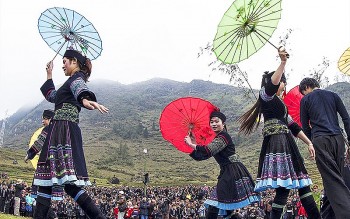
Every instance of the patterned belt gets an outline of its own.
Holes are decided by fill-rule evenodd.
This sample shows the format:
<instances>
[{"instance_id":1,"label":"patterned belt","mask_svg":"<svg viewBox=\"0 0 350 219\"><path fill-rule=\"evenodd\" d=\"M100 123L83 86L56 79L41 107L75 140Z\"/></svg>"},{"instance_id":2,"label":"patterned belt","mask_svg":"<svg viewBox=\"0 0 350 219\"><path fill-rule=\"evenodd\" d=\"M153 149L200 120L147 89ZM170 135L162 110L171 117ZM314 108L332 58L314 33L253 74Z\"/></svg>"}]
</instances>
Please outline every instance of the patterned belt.
<instances>
[{"instance_id":1,"label":"patterned belt","mask_svg":"<svg viewBox=\"0 0 350 219\"><path fill-rule=\"evenodd\" d=\"M267 136L271 135L282 134L289 133L290 131L287 126L286 124L285 124L281 121L277 119L271 119L264 122L264 128L262 129L262 133L264 137Z\"/></svg>"},{"instance_id":2,"label":"patterned belt","mask_svg":"<svg viewBox=\"0 0 350 219\"><path fill-rule=\"evenodd\" d=\"M238 154L234 154L228 157L228 158L232 163L235 162L241 162L240 158Z\"/></svg>"},{"instance_id":3,"label":"patterned belt","mask_svg":"<svg viewBox=\"0 0 350 219\"><path fill-rule=\"evenodd\" d=\"M75 123L79 123L79 112L77 107L72 104L68 103L63 103L62 107L60 109L56 109L55 111L54 120L61 120L70 121Z\"/></svg>"}]
</instances>

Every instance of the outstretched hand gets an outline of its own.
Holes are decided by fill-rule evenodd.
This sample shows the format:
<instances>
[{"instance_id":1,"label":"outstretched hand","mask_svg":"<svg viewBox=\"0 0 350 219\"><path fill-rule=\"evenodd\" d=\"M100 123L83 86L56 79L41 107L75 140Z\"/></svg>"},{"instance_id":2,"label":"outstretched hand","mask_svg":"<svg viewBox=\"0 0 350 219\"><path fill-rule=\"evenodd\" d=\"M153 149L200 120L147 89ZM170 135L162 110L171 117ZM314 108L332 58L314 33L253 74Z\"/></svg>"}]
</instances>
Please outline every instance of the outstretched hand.
<instances>
[{"instance_id":1,"label":"outstretched hand","mask_svg":"<svg viewBox=\"0 0 350 219\"><path fill-rule=\"evenodd\" d=\"M94 101L90 101L86 99L83 99L82 104L83 102L84 107L86 107L86 108L91 110L98 109L102 114L107 113L108 113L109 109L102 105Z\"/></svg>"},{"instance_id":2,"label":"outstretched hand","mask_svg":"<svg viewBox=\"0 0 350 219\"><path fill-rule=\"evenodd\" d=\"M24 159L24 162L27 163L29 161L27 160L31 160L27 157L29 156L27 154Z\"/></svg>"}]
</instances>

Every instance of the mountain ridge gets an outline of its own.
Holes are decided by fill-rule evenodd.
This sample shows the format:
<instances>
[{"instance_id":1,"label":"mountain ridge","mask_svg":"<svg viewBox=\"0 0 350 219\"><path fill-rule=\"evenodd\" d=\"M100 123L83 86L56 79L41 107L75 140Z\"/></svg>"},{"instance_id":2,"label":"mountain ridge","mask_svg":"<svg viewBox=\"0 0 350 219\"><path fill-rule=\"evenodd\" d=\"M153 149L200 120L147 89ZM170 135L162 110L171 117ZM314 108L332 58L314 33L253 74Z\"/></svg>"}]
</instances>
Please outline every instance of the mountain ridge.
<instances>
[{"instance_id":1,"label":"mountain ridge","mask_svg":"<svg viewBox=\"0 0 350 219\"><path fill-rule=\"evenodd\" d=\"M202 98L208 100L221 109L227 116L228 131L232 136L242 160L255 178L262 137L260 128L250 136L245 136L238 133L239 124L235 120L253 105L254 96L247 98L243 89L229 85L200 80L194 80L188 83L159 78L155 78L146 81L125 85L111 80L97 80L88 83L89 88L96 93L98 101L110 109L109 114L103 115L96 111L89 111L83 108L80 117L80 125L83 135L84 147L89 173L92 177L107 179L115 175L124 183L142 183L143 172L149 172L153 184L168 184L172 182L181 183L215 183L219 169L214 159L200 162L193 161L188 155L178 151L169 143L163 139L159 130L159 117L164 107L172 101L180 97L191 96ZM24 157L30 136L41 124L41 115L43 110L49 108L53 109L53 105L44 100L32 109L22 109L8 118L8 128L5 132L4 141L4 146L17 151L14 156ZM326 88L336 91L342 98L348 110L350 105L350 83L339 83ZM320 182L318 173L314 163L306 160L311 174L317 176L316 182ZM299 142L302 153L307 158L307 149ZM143 154L143 148L147 148L149 153ZM0 168L8 168L5 164L0 164Z\"/></svg>"}]
</instances>

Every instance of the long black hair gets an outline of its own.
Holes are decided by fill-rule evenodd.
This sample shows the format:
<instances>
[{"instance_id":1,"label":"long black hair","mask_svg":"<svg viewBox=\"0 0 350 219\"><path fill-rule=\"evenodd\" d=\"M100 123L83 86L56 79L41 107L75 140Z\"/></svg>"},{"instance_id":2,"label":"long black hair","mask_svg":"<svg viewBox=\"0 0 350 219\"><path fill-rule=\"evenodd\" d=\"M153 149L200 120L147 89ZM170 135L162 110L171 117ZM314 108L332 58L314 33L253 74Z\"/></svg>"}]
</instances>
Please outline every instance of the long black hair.
<instances>
[{"instance_id":1,"label":"long black hair","mask_svg":"<svg viewBox=\"0 0 350 219\"><path fill-rule=\"evenodd\" d=\"M242 132L247 135L251 134L253 131L257 129L260 123L261 119L261 113L262 115L261 108L261 98L259 97L255 104L246 112L241 116L238 120L241 124L239 132ZM261 87L265 87L268 82L271 78L275 71L271 72L265 71L263 76L262 78ZM286 82L286 78L283 72L281 79L281 81Z\"/></svg>"}]
</instances>

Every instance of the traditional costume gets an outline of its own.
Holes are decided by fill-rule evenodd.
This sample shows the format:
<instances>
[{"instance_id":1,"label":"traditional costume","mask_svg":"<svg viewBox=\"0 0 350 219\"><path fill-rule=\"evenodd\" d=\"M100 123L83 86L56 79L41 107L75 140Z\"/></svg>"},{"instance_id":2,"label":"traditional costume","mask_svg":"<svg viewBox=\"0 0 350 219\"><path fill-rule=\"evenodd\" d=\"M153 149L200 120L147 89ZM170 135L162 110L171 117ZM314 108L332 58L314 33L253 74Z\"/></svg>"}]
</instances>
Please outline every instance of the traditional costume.
<instances>
[{"instance_id":1,"label":"traditional costume","mask_svg":"<svg viewBox=\"0 0 350 219\"><path fill-rule=\"evenodd\" d=\"M304 165L303 159L294 140L292 134L295 136L302 130L292 119L288 114L286 106L280 98L276 94L280 84L274 86L269 78L266 85L261 88L259 95L261 102L261 109L264 120L263 137L264 135L259 161L257 180L255 191L259 192L280 187L283 187L289 189L296 189L311 185L312 182Z\"/></svg>"},{"instance_id":2,"label":"traditional costume","mask_svg":"<svg viewBox=\"0 0 350 219\"><path fill-rule=\"evenodd\" d=\"M309 186L313 184L304 165L303 159L299 151L295 141L292 135L297 136L301 129L299 125L292 120L284 103L276 94L280 84L274 85L271 80L273 72L263 76L263 85L259 93L259 99L261 103L261 110L264 120L263 135L264 137L260 154L259 161L257 180L255 188L256 193L270 189L276 189L276 195L272 207L272 218L279 218L281 215L286 204L290 189L298 189L301 201L309 214L310 218L320 218L320 216ZM285 81L284 73L280 81Z\"/></svg>"},{"instance_id":3,"label":"traditional costume","mask_svg":"<svg viewBox=\"0 0 350 219\"><path fill-rule=\"evenodd\" d=\"M37 209L41 211L37 213L37 218L41 218L46 214L49 207L52 196L62 196L63 194L59 188L64 188L65 192L71 196L80 206L90 218L105 218L89 196L81 187L92 185L89 180L86 165L83 148L81 131L78 125L79 121L79 113L81 109L83 99L87 99L96 102L96 98L93 92L90 91L86 85L85 80L86 77L82 70L71 75L64 84L57 90L56 90L52 79L48 79L41 87L41 91L47 101L55 104L55 114L48 127L48 132L39 157L37 168L35 172L33 184L39 186L38 194ZM78 52L74 50L67 50L63 56L67 58L75 58L84 67L86 58Z\"/></svg>"},{"instance_id":4,"label":"traditional costume","mask_svg":"<svg viewBox=\"0 0 350 219\"><path fill-rule=\"evenodd\" d=\"M197 145L195 150L189 155L194 159L199 161L214 157L220 168L220 172L217 184L209 198L203 203L209 208L208 212L209 218L216 218L215 213L217 216L218 210L220 215L224 215L228 214L233 210L243 207L260 200L260 198L254 191L254 182L250 174L246 168L241 162L235 151L235 146L229 134L224 130L219 133L210 144L206 146L202 145ZM221 112L213 112L210 117L219 117L225 123L226 118ZM210 208L211 206L215 208Z\"/></svg>"}]
</instances>

